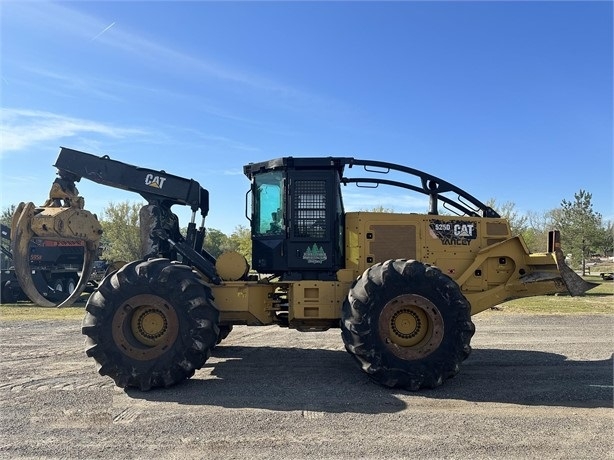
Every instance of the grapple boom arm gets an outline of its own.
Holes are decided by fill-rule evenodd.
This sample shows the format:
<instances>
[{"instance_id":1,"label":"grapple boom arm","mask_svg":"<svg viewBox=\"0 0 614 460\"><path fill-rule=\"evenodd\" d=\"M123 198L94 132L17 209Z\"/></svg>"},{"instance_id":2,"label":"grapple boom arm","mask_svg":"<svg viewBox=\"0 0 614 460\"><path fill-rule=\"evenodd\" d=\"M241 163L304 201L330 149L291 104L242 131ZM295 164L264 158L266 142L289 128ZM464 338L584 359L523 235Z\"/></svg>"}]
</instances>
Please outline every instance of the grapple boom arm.
<instances>
[{"instance_id":1,"label":"grapple boom arm","mask_svg":"<svg viewBox=\"0 0 614 460\"><path fill-rule=\"evenodd\" d=\"M169 174L162 170L156 170L139 167L111 159L108 155L98 156L67 148L61 147L59 155L54 166L58 169L60 176L73 181L78 181L83 178L108 186L138 193L148 201L162 202L168 207L177 204L190 206L193 211L200 210L203 217L207 216L209 209L209 202L208 191L202 188L197 181Z\"/></svg>"},{"instance_id":2,"label":"grapple boom arm","mask_svg":"<svg viewBox=\"0 0 614 460\"><path fill-rule=\"evenodd\" d=\"M84 209L84 199L79 194L74 184L83 178L105 185L138 193L150 203L141 210L141 251L144 258L153 254L170 254L163 257L172 257L172 248L188 259L214 282L218 281L213 263L199 252L193 251L187 256L188 246L201 246L204 235L204 220L209 210L209 193L195 181L156 170L139 167L111 159L108 155L98 156L61 146L55 165L59 176L52 185L48 200L39 208L32 203L21 203L13 216L12 231L14 238L12 244L16 271L20 284L30 299L43 306L55 305L40 294L34 285L29 265L28 246L33 237L83 240L86 249L81 278L74 293L58 306L68 306L80 295L92 271L102 230L96 216ZM177 218L169 209L176 204L190 206L193 212L192 221L188 227L187 241L180 233ZM200 210L203 220L202 228L196 232L194 221L195 213Z\"/></svg>"}]
</instances>

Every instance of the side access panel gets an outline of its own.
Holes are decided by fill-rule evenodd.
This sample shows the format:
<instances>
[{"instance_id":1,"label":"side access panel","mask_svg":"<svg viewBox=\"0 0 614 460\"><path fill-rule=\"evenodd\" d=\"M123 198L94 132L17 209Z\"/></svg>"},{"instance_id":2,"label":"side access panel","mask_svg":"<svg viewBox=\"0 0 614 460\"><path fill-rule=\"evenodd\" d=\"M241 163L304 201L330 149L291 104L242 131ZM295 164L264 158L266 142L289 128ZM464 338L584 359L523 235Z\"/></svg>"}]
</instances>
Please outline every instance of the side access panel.
<instances>
[{"instance_id":1,"label":"side access panel","mask_svg":"<svg viewBox=\"0 0 614 460\"><path fill-rule=\"evenodd\" d=\"M288 283L289 326L299 330L325 330L331 327L339 327L342 305L347 296L354 279L353 274L350 270L338 270L337 275L337 281L329 281L306 280Z\"/></svg>"},{"instance_id":2,"label":"side access panel","mask_svg":"<svg viewBox=\"0 0 614 460\"><path fill-rule=\"evenodd\" d=\"M414 259L437 266L445 273L455 279L463 273L474 261L478 252L484 248L506 240L512 237L506 219L431 215L357 212L346 214L346 268L351 269L358 276L371 265L391 259Z\"/></svg>"},{"instance_id":3,"label":"side access panel","mask_svg":"<svg viewBox=\"0 0 614 460\"><path fill-rule=\"evenodd\" d=\"M256 326L273 324L275 321L275 314L276 308L273 300L276 286L271 284L236 281L227 281L220 285L211 285L212 292L214 296L216 306L220 312L220 323L251 325Z\"/></svg>"}]
</instances>

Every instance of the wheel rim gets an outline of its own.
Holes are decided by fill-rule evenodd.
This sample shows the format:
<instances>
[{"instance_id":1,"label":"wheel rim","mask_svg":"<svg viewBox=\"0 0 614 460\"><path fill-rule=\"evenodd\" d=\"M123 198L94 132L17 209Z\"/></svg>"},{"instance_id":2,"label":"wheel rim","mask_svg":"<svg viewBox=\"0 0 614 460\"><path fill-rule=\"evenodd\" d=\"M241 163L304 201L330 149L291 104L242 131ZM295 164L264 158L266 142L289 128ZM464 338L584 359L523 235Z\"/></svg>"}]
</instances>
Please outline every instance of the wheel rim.
<instances>
[{"instance_id":1,"label":"wheel rim","mask_svg":"<svg viewBox=\"0 0 614 460\"><path fill-rule=\"evenodd\" d=\"M381 311L379 318L379 334L386 347L399 357L405 359L417 359L427 356L438 348L444 336L444 323L437 307L429 300L421 296L413 294L408 294L396 297L388 302Z\"/></svg>"},{"instance_id":2,"label":"wheel rim","mask_svg":"<svg viewBox=\"0 0 614 460\"><path fill-rule=\"evenodd\" d=\"M137 295L124 302L116 312L113 319L113 337L116 343L125 354L133 358L141 360L147 360L155 358L164 353L175 341L178 335L178 318L173 306L164 299L154 295Z\"/></svg>"}]
</instances>

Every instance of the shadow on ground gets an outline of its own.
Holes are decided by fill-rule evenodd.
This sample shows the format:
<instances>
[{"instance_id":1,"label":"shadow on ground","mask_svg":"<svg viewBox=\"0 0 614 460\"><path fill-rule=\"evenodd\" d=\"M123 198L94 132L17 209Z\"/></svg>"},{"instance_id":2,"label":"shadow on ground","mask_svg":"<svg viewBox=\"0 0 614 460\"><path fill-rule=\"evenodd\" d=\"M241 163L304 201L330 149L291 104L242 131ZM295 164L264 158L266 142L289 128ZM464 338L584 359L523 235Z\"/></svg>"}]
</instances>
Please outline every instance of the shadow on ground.
<instances>
[{"instance_id":1,"label":"shadow on ground","mask_svg":"<svg viewBox=\"0 0 614 460\"><path fill-rule=\"evenodd\" d=\"M255 408L275 410L305 410L322 412L391 413L405 410L409 398L427 398L515 404L572 407L611 408L613 404L613 360L587 361L573 361L560 354L521 350L475 349L469 359L463 365L459 374L437 389L414 392L385 388L370 381L345 351L291 348L227 346L220 346L214 350L213 361L191 379L175 387L143 393L130 390L126 393L134 398L191 405L212 405L230 408Z\"/></svg>"}]
</instances>

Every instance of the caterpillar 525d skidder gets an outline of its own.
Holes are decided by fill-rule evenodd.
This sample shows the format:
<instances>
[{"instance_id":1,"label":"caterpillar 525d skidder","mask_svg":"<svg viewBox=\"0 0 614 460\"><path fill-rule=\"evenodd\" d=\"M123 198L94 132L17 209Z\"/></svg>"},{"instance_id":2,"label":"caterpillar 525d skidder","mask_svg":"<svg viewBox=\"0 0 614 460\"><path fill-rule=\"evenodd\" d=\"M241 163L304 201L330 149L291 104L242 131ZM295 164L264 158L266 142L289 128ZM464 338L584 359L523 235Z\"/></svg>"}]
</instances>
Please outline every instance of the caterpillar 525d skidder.
<instances>
[{"instance_id":1,"label":"caterpillar 525d skidder","mask_svg":"<svg viewBox=\"0 0 614 460\"><path fill-rule=\"evenodd\" d=\"M138 193L149 203L140 210L142 260L130 262L104 278L87 303L81 332L86 335L86 353L98 363L99 374L111 377L118 386L141 388L168 387L190 377L204 364L214 346L228 335L234 325L277 325L303 331L320 331L339 327L347 351L372 379L386 386L414 389L435 387L458 372L461 362L469 356L474 327L471 316L509 299L560 292L580 294L592 287L565 265L556 230L550 233L547 252L531 255L520 236L512 236L508 222L483 203L448 182L409 167L382 162L339 157L313 158L283 158L245 165L244 172L251 182L251 201L252 272L245 258L232 251L216 259L203 250L205 217L208 213L208 192L195 181L62 147L55 165L59 173L45 205L21 204L13 220L14 254L21 254L20 280L31 299L45 305L30 281L24 249L31 237L81 238L88 247L81 278L87 280L101 232L96 216L86 211L74 183L82 178ZM344 212L341 187L352 183L367 187L392 186L426 194L430 203L426 214ZM171 205L190 205L193 216L184 237ZM391 179L390 172L413 180L415 184ZM82 281L64 305L68 304L82 291ZM198 210L203 222L197 229L195 221ZM345 173L356 171L363 176L351 177ZM440 205L450 212L439 215Z\"/></svg>"}]
</instances>

